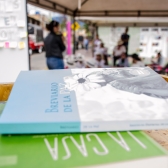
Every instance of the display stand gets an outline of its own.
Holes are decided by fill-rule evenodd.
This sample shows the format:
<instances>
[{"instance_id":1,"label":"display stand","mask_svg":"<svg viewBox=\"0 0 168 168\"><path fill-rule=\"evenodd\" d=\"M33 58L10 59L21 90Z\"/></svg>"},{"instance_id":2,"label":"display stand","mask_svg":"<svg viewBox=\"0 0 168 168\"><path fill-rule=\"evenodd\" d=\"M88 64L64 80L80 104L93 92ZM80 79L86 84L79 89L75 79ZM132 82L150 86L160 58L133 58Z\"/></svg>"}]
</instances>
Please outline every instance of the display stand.
<instances>
[{"instance_id":1,"label":"display stand","mask_svg":"<svg viewBox=\"0 0 168 168\"><path fill-rule=\"evenodd\" d=\"M21 70L29 70L29 63L28 44L27 23L27 12L26 14L27 5L26 0L1 0L0 3L0 83L4 83L15 82L16 79Z\"/></svg>"}]
</instances>

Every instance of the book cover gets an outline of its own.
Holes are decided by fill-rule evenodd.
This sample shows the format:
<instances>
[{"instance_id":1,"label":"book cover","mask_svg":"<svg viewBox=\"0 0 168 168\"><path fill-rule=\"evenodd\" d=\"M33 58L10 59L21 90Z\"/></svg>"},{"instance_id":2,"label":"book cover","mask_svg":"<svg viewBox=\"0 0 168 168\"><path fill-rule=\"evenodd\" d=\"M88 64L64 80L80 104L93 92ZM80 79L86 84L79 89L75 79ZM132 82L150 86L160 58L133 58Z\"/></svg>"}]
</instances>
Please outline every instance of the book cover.
<instances>
[{"instance_id":1,"label":"book cover","mask_svg":"<svg viewBox=\"0 0 168 168\"><path fill-rule=\"evenodd\" d=\"M0 101L0 116L3 111L6 103L7 102L4 102Z\"/></svg>"},{"instance_id":2,"label":"book cover","mask_svg":"<svg viewBox=\"0 0 168 168\"><path fill-rule=\"evenodd\" d=\"M133 168L131 167L142 168L146 167L155 168L167 168L168 164L168 157L167 152L143 132L136 131L132 132L115 132L93 133L69 134L61 134L39 135L6 135L0 136L0 168L28 168L33 167L48 168L46 167L55 168L67 168L71 167L90 168L107 168L111 167L116 168Z\"/></svg>"},{"instance_id":3,"label":"book cover","mask_svg":"<svg viewBox=\"0 0 168 168\"><path fill-rule=\"evenodd\" d=\"M114 131L134 130L157 129L168 128L168 112L167 108L168 104L168 85L162 77L149 68L112 68L110 69L84 69L62 70L21 72L15 83L5 108L0 117L0 133L6 134L21 133L56 133L79 132L91 132Z\"/></svg>"}]
</instances>

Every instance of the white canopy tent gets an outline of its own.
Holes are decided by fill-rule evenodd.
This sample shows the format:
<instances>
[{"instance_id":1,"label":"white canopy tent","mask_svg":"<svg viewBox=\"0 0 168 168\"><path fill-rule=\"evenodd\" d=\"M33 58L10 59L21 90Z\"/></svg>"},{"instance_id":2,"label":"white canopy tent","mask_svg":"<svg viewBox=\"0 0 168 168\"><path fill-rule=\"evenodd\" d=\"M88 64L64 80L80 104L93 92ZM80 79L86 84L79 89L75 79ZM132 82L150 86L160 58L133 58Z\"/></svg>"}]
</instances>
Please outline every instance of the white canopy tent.
<instances>
[{"instance_id":1,"label":"white canopy tent","mask_svg":"<svg viewBox=\"0 0 168 168\"><path fill-rule=\"evenodd\" d=\"M43 8L72 16L74 19L88 22L95 26L111 26L115 27L119 26L138 27L168 27L168 0L161 0L163 1L157 0L28 0L28 3Z\"/></svg>"},{"instance_id":2,"label":"white canopy tent","mask_svg":"<svg viewBox=\"0 0 168 168\"><path fill-rule=\"evenodd\" d=\"M168 17L125 17L107 17L105 20L104 17L88 17L80 16L75 18L77 19L75 20L79 20L88 22L88 21L95 24L95 25L102 26L119 27L152 27L168 27Z\"/></svg>"},{"instance_id":3,"label":"white canopy tent","mask_svg":"<svg viewBox=\"0 0 168 168\"><path fill-rule=\"evenodd\" d=\"M54 11L57 11L61 13L68 14L72 16L88 16L103 17L101 16L110 17L168 17L168 1L166 0L161 0L163 1L157 0L28 0L28 3L47 9Z\"/></svg>"}]
</instances>

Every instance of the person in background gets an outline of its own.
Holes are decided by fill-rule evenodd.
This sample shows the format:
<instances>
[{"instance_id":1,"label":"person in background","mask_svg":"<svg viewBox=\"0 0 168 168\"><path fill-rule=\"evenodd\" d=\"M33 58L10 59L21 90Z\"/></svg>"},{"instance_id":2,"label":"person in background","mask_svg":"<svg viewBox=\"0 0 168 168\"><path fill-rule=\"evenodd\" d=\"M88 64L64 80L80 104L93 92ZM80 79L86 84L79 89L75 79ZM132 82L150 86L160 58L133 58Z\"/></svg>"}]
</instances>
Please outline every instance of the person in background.
<instances>
[{"instance_id":1,"label":"person in background","mask_svg":"<svg viewBox=\"0 0 168 168\"><path fill-rule=\"evenodd\" d=\"M94 41L94 51L95 53L98 49L99 50L101 42L100 38L99 40L99 35L96 35L96 39Z\"/></svg>"},{"instance_id":2,"label":"person in background","mask_svg":"<svg viewBox=\"0 0 168 168\"><path fill-rule=\"evenodd\" d=\"M133 54L132 57L133 61L132 59L132 63L131 67L144 67L145 65L141 60L141 59L137 54Z\"/></svg>"},{"instance_id":3,"label":"person in background","mask_svg":"<svg viewBox=\"0 0 168 168\"><path fill-rule=\"evenodd\" d=\"M124 45L123 47L123 41L121 40L119 40L117 45L114 49L113 52L113 66L116 66L116 61L122 57L120 56L124 53L126 53L126 49Z\"/></svg>"},{"instance_id":4,"label":"person in background","mask_svg":"<svg viewBox=\"0 0 168 168\"><path fill-rule=\"evenodd\" d=\"M92 59L89 59L87 62L86 60L86 64L85 68L95 68L95 61L92 57Z\"/></svg>"},{"instance_id":5,"label":"person in background","mask_svg":"<svg viewBox=\"0 0 168 168\"><path fill-rule=\"evenodd\" d=\"M78 37L76 37L75 44L76 50L80 49L79 48L79 44Z\"/></svg>"},{"instance_id":6,"label":"person in background","mask_svg":"<svg viewBox=\"0 0 168 168\"><path fill-rule=\"evenodd\" d=\"M162 65L163 67L163 60L162 56L160 52L158 52L156 57L152 59L154 60L151 61L152 63L150 66L152 69L158 73L162 73L163 69Z\"/></svg>"},{"instance_id":7,"label":"person in background","mask_svg":"<svg viewBox=\"0 0 168 168\"><path fill-rule=\"evenodd\" d=\"M65 68L68 69L75 69L76 67L74 64L74 63L72 59L68 59L66 63L66 64Z\"/></svg>"},{"instance_id":8,"label":"person in background","mask_svg":"<svg viewBox=\"0 0 168 168\"><path fill-rule=\"evenodd\" d=\"M104 47L104 43L101 43L100 45L100 49L98 50L101 54L102 55L105 62L105 65L108 65L108 58L107 49L108 48Z\"/></svg>"},{"instance_id":9,"label":"person in background","mask_svg":"<svg viewBox=\"0 0 168 168\"><path fill-rule=\"evenodd\" d=\"M123 45L125 46L126 50L126 57L128 53L128 47L130 35L129 37L128 32L128 26L127 28L126 26L125 31L121 36L121 40L123 41Z\"/></svg>"},{"instance_id":10,"label":"person in background","mask_svg":"<svg viewBox=\"0 0 168 168\"><path fill-rule=\"evenodd\" d=\"M163 67L162 72L162 74L168 75L168 63Z\"/></svg>"},{"instance_id":11,"label":"person in background","mask_svg":"<svg viewBox=\"0 0 168 168\"><path fill-rule=\"evenodd\" d=\"M156 64L162 66L162 62L163 60L162 56L160 52L158 52L156 58Z\"/></svg>"},{"instance_id":12,"label":"person in background","mask_svg":"<svg viewBox=\"0 0 168 168\"><path fill-rule=\"evenodd\" d=\"M46 54L47 63L48 69L64 69L64 65L62 52L65 50L64 39L62 33L60 33L59 28L59 23L55 21L51 21L50 23L46 25L47 30L50 31L50 32L44 40L44 43Z\"/></svg>"},{"instance_id":13,"label":"person in background","mask_svg":"<svg viewBox=\"0 0 168 168\"><path fill-rule=\"evenodd\" d=\"M78 54L77 57L77 62L75 64L76 68L85 68L85 65L84 56L80 54Z\"/></svg>"},{"instance_id":14,"label":"person in background","mask_svg":"<svg viewBox=\"0 0 168 168\"><path fill-rule=\"evenodd\" d=\"M81 33L78 37L78 45L81 45L82 50L84 48L83 44L84 38L82 34ZM79 48L79 47L78 46L78 48Z\"/></svg>"},{"instance_id":15,"label":"person in background","mask_svg":"<svg viewBox=\"0 0 168 168\"><path fill-rule=\"evenodd\" d=\"M99 52L98 52L94 55L96 55L95 63L95 67L98 68L104 68L105 64L105 62L103 58L102 57L101 53Z\"/></svg>"},{"instance_id":16,"label":"person in background","mask_svg":"<svg viewBox=\"0 0 168 168\"><path fill-rule=\"evenodd\" d=\"M88 37L85 37L84 42L84 47L87 51L88 50L89 42L89 41Z\"/></svg>"},{"instance_id":17,"label":"person in background","mask_svg":"<svg viewBox=\"0 0 168 168\"><path fill-rule=\"evenodd\" d=\"M117 66L120 67L129 67L129 65L128 58L127 58L125 53L122 53L121 57L118 61Z\"/></svg>"}]
</instances>

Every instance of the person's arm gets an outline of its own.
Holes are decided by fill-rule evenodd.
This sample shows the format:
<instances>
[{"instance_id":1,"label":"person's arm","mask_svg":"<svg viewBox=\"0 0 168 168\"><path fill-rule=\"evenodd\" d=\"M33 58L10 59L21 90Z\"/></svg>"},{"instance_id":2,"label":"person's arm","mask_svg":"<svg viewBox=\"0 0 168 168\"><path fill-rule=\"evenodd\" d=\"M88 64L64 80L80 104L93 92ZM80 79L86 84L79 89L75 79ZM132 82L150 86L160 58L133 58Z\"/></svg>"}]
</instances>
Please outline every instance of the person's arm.
<instances>
[{"instance_id":1,"label":"person's arm","mask_svg":"<svg viewBox=\"0 0 168 168\"><path fill-rule=\"evenodd\" d=\"M125 46L122 46L122 52L125 53L126 53L126 50Z\"/></svg>"},{"instance_id":2,"label":"person's arm","mask_svg":"<svg viewBox=\"0 0 168 168\"><path fill-rule=\"evenodd\" d=\"M65 43L65 39L63 35L62 34L62 39L63 43Z\"/></svg>"},{"instance_id":3,"label":"person's arm","mask_svg":"<svg viewBox=\"0 0 168 168\"><path fill-rule=\"evenodd\" d=\"M95 68L99 68L99 64L97 60L96 59L94 63L95 67Z\"/></svg>"},{"instance_id":4,"label":"person's arm","mask_svg":"<svg viewBox=\"0 0 168 168\"><path fill-rule=\"evenodd\" d=\"M113 51L112 55L115 56L115 54L116 46Z\"/></svg>"},{"instance_id":5,"label":"person's arm","mask_svg":"<svg viewBox=\"0 0 168 168\"><path fill-rule=\"evenodd\" d=\"M64 40L63 34L60 39L60 48L62 52L65 51L66 48L64 42L65 38Z\"/></svg>"},{"instance_id":6,"label":"person's arm","mask_svg":"<svg viewBox=\"0 0 168 168\"><path fill-rule=\"evenodd\" d=\"M130 36L128 34L126 41L127 40L128 43Z\"/></svg>"},{"instance_id":7,"label":"person's arm","mask_svg":"<svg viewBox=\"0 0 168 168\"><path fill-rule=\"evenodd\" d=\"M126 61L125 64L126 67L129 67L130 66L128 60L129 59L124 60Z\"/></svg>"},{"instance_id":8,"label":"person's arm","mask_svg":"<svg viewBox=\"0 0 168 168\"><path fill-rule=\"evenodd\" d=\"M124 41L123 34L121 36L121 40Z\"/></svg>"},{"instance_id":9,"label":"person's arm","mask_svg":"<svg viewBox=\"0 0 168 168\"><path fill-rule=\"evenodd\" d=\"M115 56L115 52L113 51L112 55Z\"/></svg>"},{"instance_id":10,"label":"person's arm","mask_svg":"<svg viewBox=\"0 0 168 168\"><path fill-rule=\"evenodd\" d=\"M104 68L105 66L105 60L102 60L100 63L100 68Z\"/></svg>"}]
</instances>

